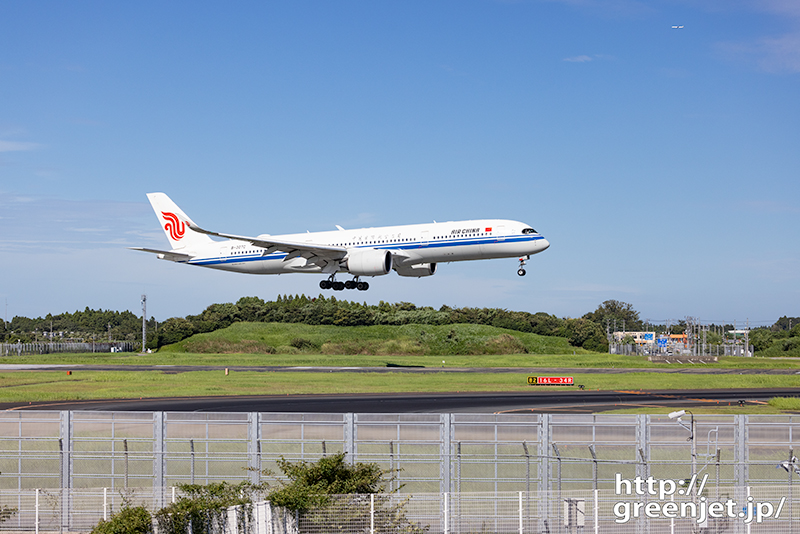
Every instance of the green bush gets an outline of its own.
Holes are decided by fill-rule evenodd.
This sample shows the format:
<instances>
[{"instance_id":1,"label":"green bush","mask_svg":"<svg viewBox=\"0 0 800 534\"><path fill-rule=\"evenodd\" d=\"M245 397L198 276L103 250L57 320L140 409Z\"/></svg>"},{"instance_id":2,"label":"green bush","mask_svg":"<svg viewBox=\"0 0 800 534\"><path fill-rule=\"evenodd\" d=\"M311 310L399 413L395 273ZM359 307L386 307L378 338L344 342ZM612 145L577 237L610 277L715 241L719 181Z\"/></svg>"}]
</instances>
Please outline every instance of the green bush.
<instances>
[{"instance_id":1,"label":"green bush","mask_svg":"<svg viewBox=\"0 0 800 534\"><path fill-rule=\"evenodd\" d=\"M313 507L326 505L330 495L379 493L384 490L384 477L388 472L383 470L376 464L357 463L353 465L345 463L345 453L339 453L331 456L324 457L313 463L303 462L291 462L282 458L278 460L278 465L282 472L289 478L289 482L281 482L281 487L271 492L268 497L269 501L276 506L281 506L293 511L305 511Z\"/></svg>"},{"instance_id":2,"label":"green bush","mask_svg":"<svg viewBox=\"0 0 800 534\"><path fill-rule=\"evenodd\" d=\"M145 508L141 506L135 507L130 507L126 506L117 513L112 515L111 519L107 521L102 520L95 526L91 532L93 534L152 534L154 531L152 517L149 511Z\"/></svg>"},{"instance_id":3,"label":"green bush","mask_svg":"<svg viewBox=\"0 0 800 534\"><path fill-rule=\"evenodd\" d=\"M249 482L244 482L234 485L224 482L210 484L206 486L187 484L177 486L187 495L179 497L177 501L158 511L155 515L159 534L210 534L214 532L222 532L222 528L225 523L227 508L234 506L243 506L245 515L240 517L240 522L250 518L251 510L251 501L250 494L254 488Z\"/></svg>"}]
</instances>

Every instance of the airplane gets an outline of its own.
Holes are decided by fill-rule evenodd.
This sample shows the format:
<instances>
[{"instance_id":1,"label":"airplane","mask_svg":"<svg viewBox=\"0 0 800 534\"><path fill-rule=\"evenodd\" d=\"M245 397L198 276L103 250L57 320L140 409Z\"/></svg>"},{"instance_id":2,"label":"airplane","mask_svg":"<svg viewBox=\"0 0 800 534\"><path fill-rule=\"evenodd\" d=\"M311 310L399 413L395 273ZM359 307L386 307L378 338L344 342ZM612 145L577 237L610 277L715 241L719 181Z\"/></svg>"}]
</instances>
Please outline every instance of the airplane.
<instances>
[{"instance_id":1,"label":"airplane","mask_svg":"<svg viewBox=\"0 0 800 534\"><path fill-rule=\"evenodd\" d=\"M526 260L551 246L547 240L527 224L511 220L491 219L354 229L349 231L336 224L337 230L273 236L266 234L250 237L210 231L202 228L186 215L166 194L158 192L146 194L172 248L167 250L134 247L130 249L156 254L159 259L220 270L254 274L312 273L329 275L319 283L320 289L340 291L346 289L368 290L370 284L360 278L387 275L393 270L402 277L424 277L434 275L438 263L499 258L519 257L518 276L525 276ZM334 279L337 273L349 273L354 279L343 282ZM211 235L225 240L212 240Z\"/></svg>"}]
</instances>

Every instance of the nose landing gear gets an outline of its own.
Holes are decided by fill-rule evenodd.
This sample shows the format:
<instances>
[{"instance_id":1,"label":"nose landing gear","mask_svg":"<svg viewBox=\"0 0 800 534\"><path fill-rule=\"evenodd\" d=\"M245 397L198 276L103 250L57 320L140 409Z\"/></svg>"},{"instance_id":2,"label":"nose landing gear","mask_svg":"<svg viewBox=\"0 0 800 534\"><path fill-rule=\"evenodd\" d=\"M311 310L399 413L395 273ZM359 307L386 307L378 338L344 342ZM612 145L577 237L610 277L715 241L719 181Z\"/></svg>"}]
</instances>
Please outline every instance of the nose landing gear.
<instances>
[{"instance_id":1,"label":"nose landing gear","mask_svg":"<svg viewBox=\"0 0 800 534\"><path fill-rule=\"evenodd\" d=\"M357 276L353 280L349 280L345 282L340 282L335 280L334 275L331 275L329 279L320 281L319 285L321 289L325 290L328 289L332 289L335 291L340 291L346 289L356 289L360 291L365 291L369 288L369 284L366 282L359 281Z\"/></svg>"},{"instance_id":2,"label":"nose landing gear","mask_svg":"<svg viewBox=\"0 0 800 534\"><path fill-rule=\"evenodd\" d=\"M526 259L529 259L529 256L525 256L527 257L519 258L519 267L517 273L520 276L525 276L527 271L523 268L526 264Z\"/></svg>"}]
</instances>

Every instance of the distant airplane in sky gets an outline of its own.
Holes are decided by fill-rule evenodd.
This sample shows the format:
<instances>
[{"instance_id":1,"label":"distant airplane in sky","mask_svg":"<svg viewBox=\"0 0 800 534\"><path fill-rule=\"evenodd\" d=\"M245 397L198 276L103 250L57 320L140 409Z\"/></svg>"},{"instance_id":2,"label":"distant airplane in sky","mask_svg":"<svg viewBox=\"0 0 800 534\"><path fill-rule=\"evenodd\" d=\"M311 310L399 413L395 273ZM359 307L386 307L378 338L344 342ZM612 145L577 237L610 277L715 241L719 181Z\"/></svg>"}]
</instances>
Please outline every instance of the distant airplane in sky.
<instances>
[{"instance_id":1,"label":"distant airplane in sky","mask_svg":"<svg viewBox=\"0 0 800 534\"><path fill-rule=\"evenodd\" d=\"M683 29L684 27L684 25L679 25L681 26L675 25L673 25L672 28L675 29Z\"/></svg>"},{"instance_id":2,"label":"distant airplane in sky","mask_svg":"<svg viewBox=\"0 0 800 534\"><path fill-rule=\"evenodd\" d=\"M518 275L524 277L526 260L549 247L549 242L531 227L521 222L498 219L475 220L346 230L337 225L336 231L293 234L274 236L267 234L251 237L214 232L203 229L195 223L164 193L148 193L148 198L171 245L171 250L158 250L138 247L131 249L157 254L160 259L223 270L254 274L312 273L329 275L319 283L321 289L369 289L369 284L359 278L385 275L393 270L404 277L421 277L434 275L438 263L499 258L519 257ZM350 273L354 278L345 282L335 281L336 273ZM221 237L224 241L213 241L209 236Z\"/></svg>"}]
</instances>

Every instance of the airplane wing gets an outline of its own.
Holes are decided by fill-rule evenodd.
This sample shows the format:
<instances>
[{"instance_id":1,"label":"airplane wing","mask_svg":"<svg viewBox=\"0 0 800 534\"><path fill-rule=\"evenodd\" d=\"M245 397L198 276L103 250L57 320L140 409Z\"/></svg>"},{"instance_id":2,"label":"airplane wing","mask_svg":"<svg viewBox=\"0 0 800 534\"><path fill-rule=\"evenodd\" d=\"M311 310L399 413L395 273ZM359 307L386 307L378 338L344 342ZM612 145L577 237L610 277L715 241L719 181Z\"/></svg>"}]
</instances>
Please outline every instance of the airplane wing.
<instances>
[{"instance_id":1,"label":"airplane wing","mask_svg":"<svg viewBox=\"0 0 800 534\"><path fill-rule=\"evenodd\" d=\"M303 257L313 264L319 260L324 263L343 259L347 254L347 250L342 247L331 246L281 240L264 237L250 237L214 232L203 229L195 224L187 222L187 226L192 230L199 233L224 238L248 242L255 246L265 249L263 256L277 252L284 252L288 254L284 261L299 257Z\"/></svg>"},{"instance_id":2,"label":"airplane wing","mask_svg":"<svg viewBox=\"0 0 800 534\"><path fill-rule=\"evenodd\" d=\"M192 257L191 255L169 251L165 251L154 249L135 247L129 247L130 250L142 251L159 255L159 258L171 261L178 262L182 262L189 261Z\"/></svg>"}]
</instances>

